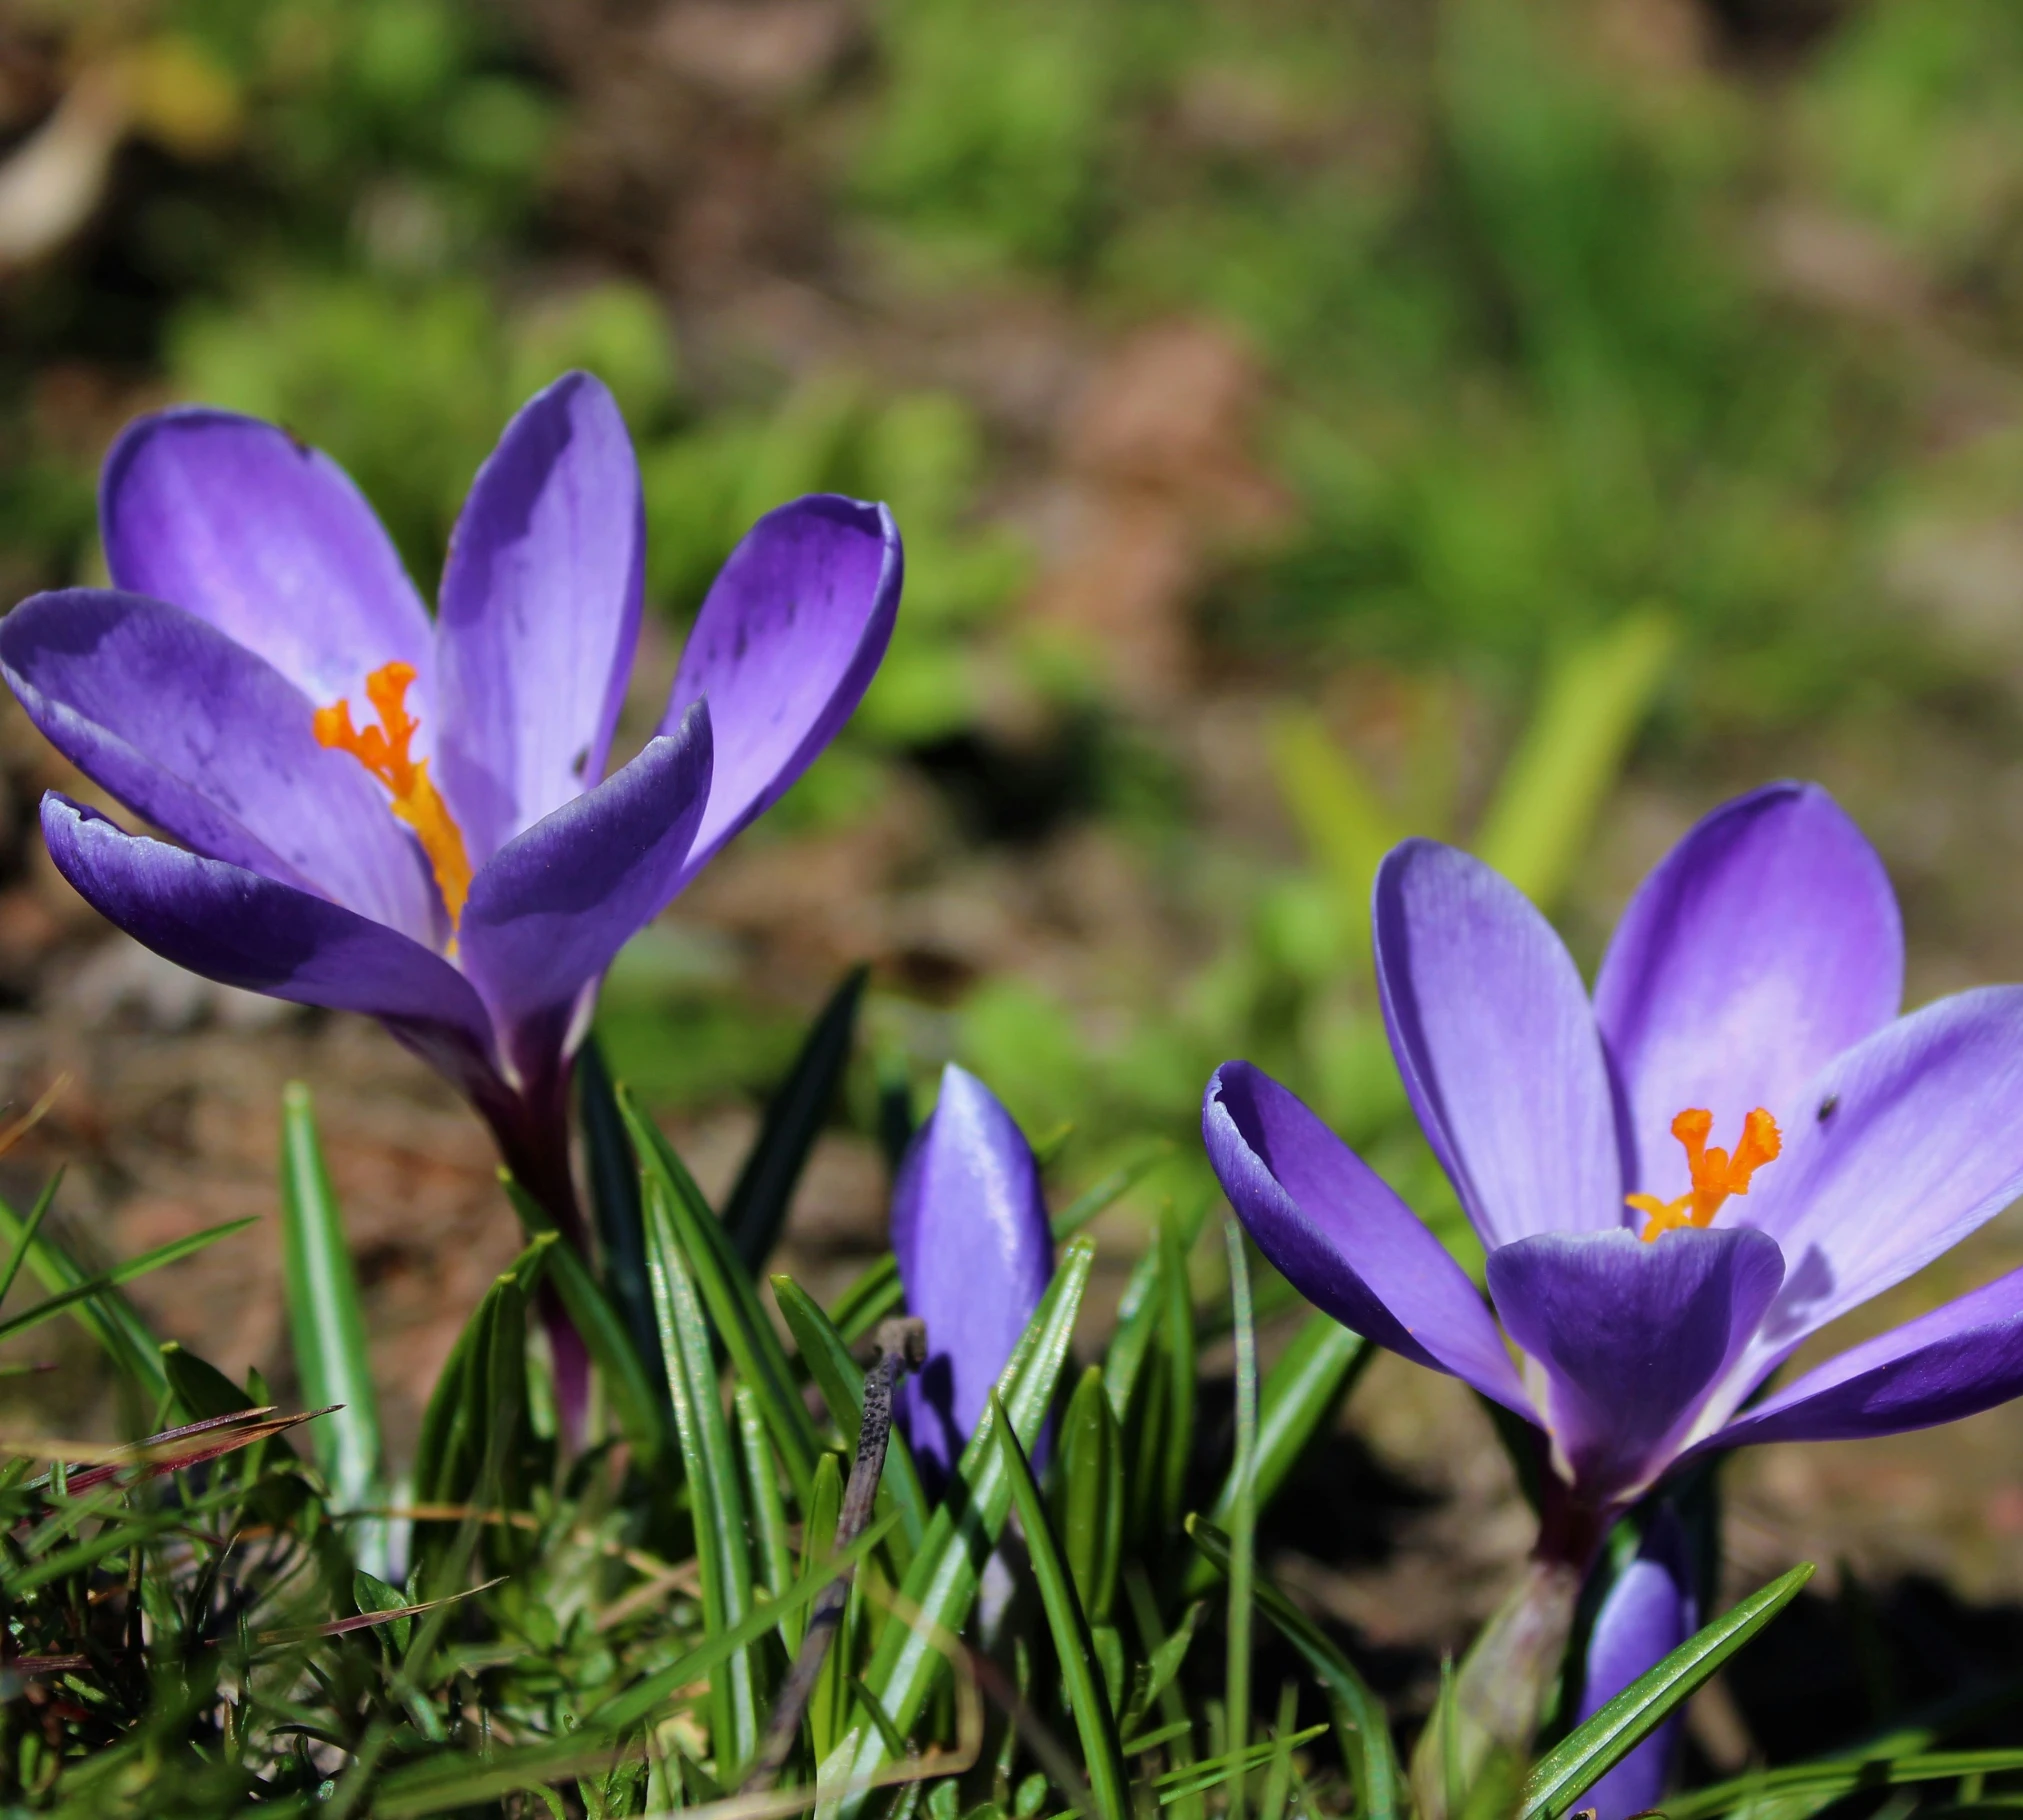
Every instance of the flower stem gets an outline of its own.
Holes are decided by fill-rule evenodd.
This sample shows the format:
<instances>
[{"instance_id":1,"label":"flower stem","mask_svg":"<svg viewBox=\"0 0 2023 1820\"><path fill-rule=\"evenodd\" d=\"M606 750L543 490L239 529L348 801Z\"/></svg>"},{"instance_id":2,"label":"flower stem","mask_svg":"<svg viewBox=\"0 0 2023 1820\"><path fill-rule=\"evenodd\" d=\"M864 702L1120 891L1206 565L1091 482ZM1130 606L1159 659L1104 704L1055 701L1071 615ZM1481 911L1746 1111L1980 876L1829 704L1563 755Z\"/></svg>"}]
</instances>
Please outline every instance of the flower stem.
<instances>
[{"instance_id":1,"label":"flower stem","mask_svg":"<svg viewBox=\"0 0 2023 1820\"><path fill-rule=\"evenodd\" d=\"M1523 1580L1477 1636L1455 1675L1453 1701L1445 1702L1414 1750L1411 1777L1421 1820L1454 1820L1447 1795L1450 1780L1462 1791L1462 1806L1474 1806L1468 1794L1490 1776L1519 1773L1563 1661L1585 1568L1539 1554L1527 1562Z\"/></svg>"}]
</instances>

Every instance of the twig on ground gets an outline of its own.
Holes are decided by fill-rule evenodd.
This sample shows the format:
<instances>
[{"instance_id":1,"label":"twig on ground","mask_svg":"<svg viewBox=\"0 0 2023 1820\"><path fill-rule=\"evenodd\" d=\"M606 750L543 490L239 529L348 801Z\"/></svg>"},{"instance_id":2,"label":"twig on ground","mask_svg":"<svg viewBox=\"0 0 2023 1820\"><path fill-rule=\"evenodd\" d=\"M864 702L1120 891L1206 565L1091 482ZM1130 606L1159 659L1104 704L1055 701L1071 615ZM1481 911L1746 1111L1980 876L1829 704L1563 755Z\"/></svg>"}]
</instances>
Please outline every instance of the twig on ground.
<instances>
[{"instance_id":1,"label":"twig on ground","mask_svg":"<svg viewBox=\"0 0 2023 1820\"><path fill-rule=\"evenodd\" d=\"M917 1319L895 1318L883 1322L877 1331L878 1358L865 1379L862 1418L856 1452L840 1508L833 1546L840 1551L855 1539L870 1518L889 1445L893 1398L900 1374L923 1365L926 1355L926 1325ZM796 1662L776 1701L757 1755L740 1793L757 1794L770 1790L785 1767L834 1635L843 1618L855 1569L834 1579L814 1601Z\"/></svg>"}]
</instances>

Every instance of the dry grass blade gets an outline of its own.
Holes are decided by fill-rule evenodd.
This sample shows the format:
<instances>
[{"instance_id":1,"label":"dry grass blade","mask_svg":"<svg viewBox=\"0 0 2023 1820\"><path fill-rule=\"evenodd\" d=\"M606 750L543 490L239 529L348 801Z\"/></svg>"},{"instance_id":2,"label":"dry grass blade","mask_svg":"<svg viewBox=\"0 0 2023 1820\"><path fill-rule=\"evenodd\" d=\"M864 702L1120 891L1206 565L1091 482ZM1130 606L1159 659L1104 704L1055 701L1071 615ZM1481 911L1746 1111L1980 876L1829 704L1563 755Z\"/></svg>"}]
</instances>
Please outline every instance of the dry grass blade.
<instances>
[{"instance_id":1,"label":"dry grass blade","mask_svg":"<svg viewBox=\"0 0 2023 1820\"><path fill-rule=\"evenodd\" d=\"M366 1613L305 1627L260 1633L258 1641L264 1644L281 1644L346 1635L410 1618L475 1597L503 1583L507 1576L499 1575L478 1585L427 1602Z\"/></svg>"},{"instance_id":2,"label":"dry grass blade","mask_svg":"<svg viewBox=\"0 0 2023 1820\"><path fill-rule=\"evenodd\" d=\"M0 1155L4 1155L46 1117L72 1083L73 1075L67 1071L59 1074L28 1111L0 1130Z\"/></svg>"}]
</instances>

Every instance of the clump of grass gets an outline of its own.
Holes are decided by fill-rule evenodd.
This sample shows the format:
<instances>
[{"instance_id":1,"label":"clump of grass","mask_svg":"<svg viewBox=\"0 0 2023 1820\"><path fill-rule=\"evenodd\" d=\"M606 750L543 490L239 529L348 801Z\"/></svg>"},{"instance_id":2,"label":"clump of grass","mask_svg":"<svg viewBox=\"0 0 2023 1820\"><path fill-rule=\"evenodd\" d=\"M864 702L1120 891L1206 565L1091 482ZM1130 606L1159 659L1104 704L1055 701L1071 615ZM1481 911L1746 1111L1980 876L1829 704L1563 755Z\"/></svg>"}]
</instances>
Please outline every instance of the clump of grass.
<instances>
[{"instance_id":1,"label":"clump of grass","mask_svg":"<svg viewBox=\"0 0 2023 1820\"><path fill-rule=\"evenodd\" d=\"M1011 1820L1351 1814L1393 1820L1410 1806L1388 1715L1350 1660L1279 1590L1255 1557L1256 1523L1357 1380L1365 1343L1310 1313L1269 1370L1260 1370L1249 1254L1227 1226L1227 1295L1199 1301L1191 1272L1206 1207L1169 1211L1131 1276L1109 1341L1076 1373L1071 1350L1095 1251L1082 1227L1135 1179L1120 1171L1055 1217L1059 1266L943 1496L928 1499L889 1412L893 1378L919 1351L887 1256L827 1309L784 1275L771 1280L793 1347L778 1337L755 1275L845 1052L849 1019L832 1005L774 1103L729 1219L718 1218L664 1137L592 1067L586 1123L605 1245L589 1260L541 1230L473 1310L434 1387L412 1465L391 1479L371 1406L364 1328L306 1092L288 1089L281 1203L292 1346L312 1396L346 1385L345 1406L281 1412L257 1377L237 1386L187 1348L154 1344L118 1284L236 1232L224 1226L89 1277L43 1229L55 1184L25 1219L3 1213L4 1290L27 1270L53 1294L0 1324L0 1338L66 1313L98 1335L152 1432L129 1445L9 1444L0 1474L0 1785L9 1813L624 1816L696 1811L742 1820L813 1810L837 1820ZM1555 1820L1798 1592L1803 1567L1739 1604L1537 1760L1448 1791L1448 1811ZM1932 1754L1932 1728L1901 1729L1869 1755L1775 1772L1778 1792L1824 1800L1873 1780L1910 1784L2023 1771L2023 1752ZM602 1389L584 1435L559 1433L532 1300L558 1293L590 1339ZM1238 1445L1224 1463L1196 1418L1204 1352L1233 1338ZM1311 1683L1250 1697L1251 1639L1270 1629L1292 1646ZM1746 1780L1685 1798L1696 1820L1754 1802ZM644 1271L646 1336L621 1279ZM1222 1608L1223 1673L1204 1647ZM1209 1483L1208 1515L1188 1510L1188 1488ZM886 1322L868 1377L861 1345Z\"/></svg>"}]
</instances>

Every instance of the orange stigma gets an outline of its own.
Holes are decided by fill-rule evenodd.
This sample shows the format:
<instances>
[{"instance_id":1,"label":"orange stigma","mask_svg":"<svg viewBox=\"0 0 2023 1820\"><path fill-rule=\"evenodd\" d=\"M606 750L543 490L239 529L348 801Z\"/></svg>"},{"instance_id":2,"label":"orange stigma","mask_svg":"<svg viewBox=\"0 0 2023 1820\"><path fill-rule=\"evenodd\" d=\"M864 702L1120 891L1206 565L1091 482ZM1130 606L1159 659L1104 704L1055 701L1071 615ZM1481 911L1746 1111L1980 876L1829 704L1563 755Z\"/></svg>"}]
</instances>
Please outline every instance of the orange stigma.
<instances>
[{"instance_id":1,"label":"orange stigma","mask_svg":"<svg viewBox=\"0 0 2023 1820\"><path fill-rule=\"evenodd\" d=\"M416 674L412 666L396 660L381 667L366 678L366 694L380 724L360 730L353 726L348 699L314 711L313 732L320 745L348 752L391 792L391 812L415 833L430 863L453 928L457 925L468 894L472 873L462 834L428 775L428 761L411 759L410 747L419 723L407 710L404 697Z\"/></svg>"},{"instance_id":2,"label":"orange stigma","mask_svg":"<svg viewBox=\"0 0 2023 1820\"><path fill-rule=\"evenodd\" d=\"M1781 1136L1771 1113L1760 1107L1746 1114L1742 1135L1732 1156L1725 1150L1707 1145L1713 1122L1711 1112L1697 1108L1680 1112L1670 1127L1687 1152L1692 1184L1690 1192L1667 1204L1645 1193L1626 1196L1627 1205L1649 1216L1641 1238L1650 1243L1665 1232L1684 1226L1707 1227L1729 1195L1747 1195L1754 1170L1776 1159L1781 1151Z\"/></svg>"}]
</instances>

